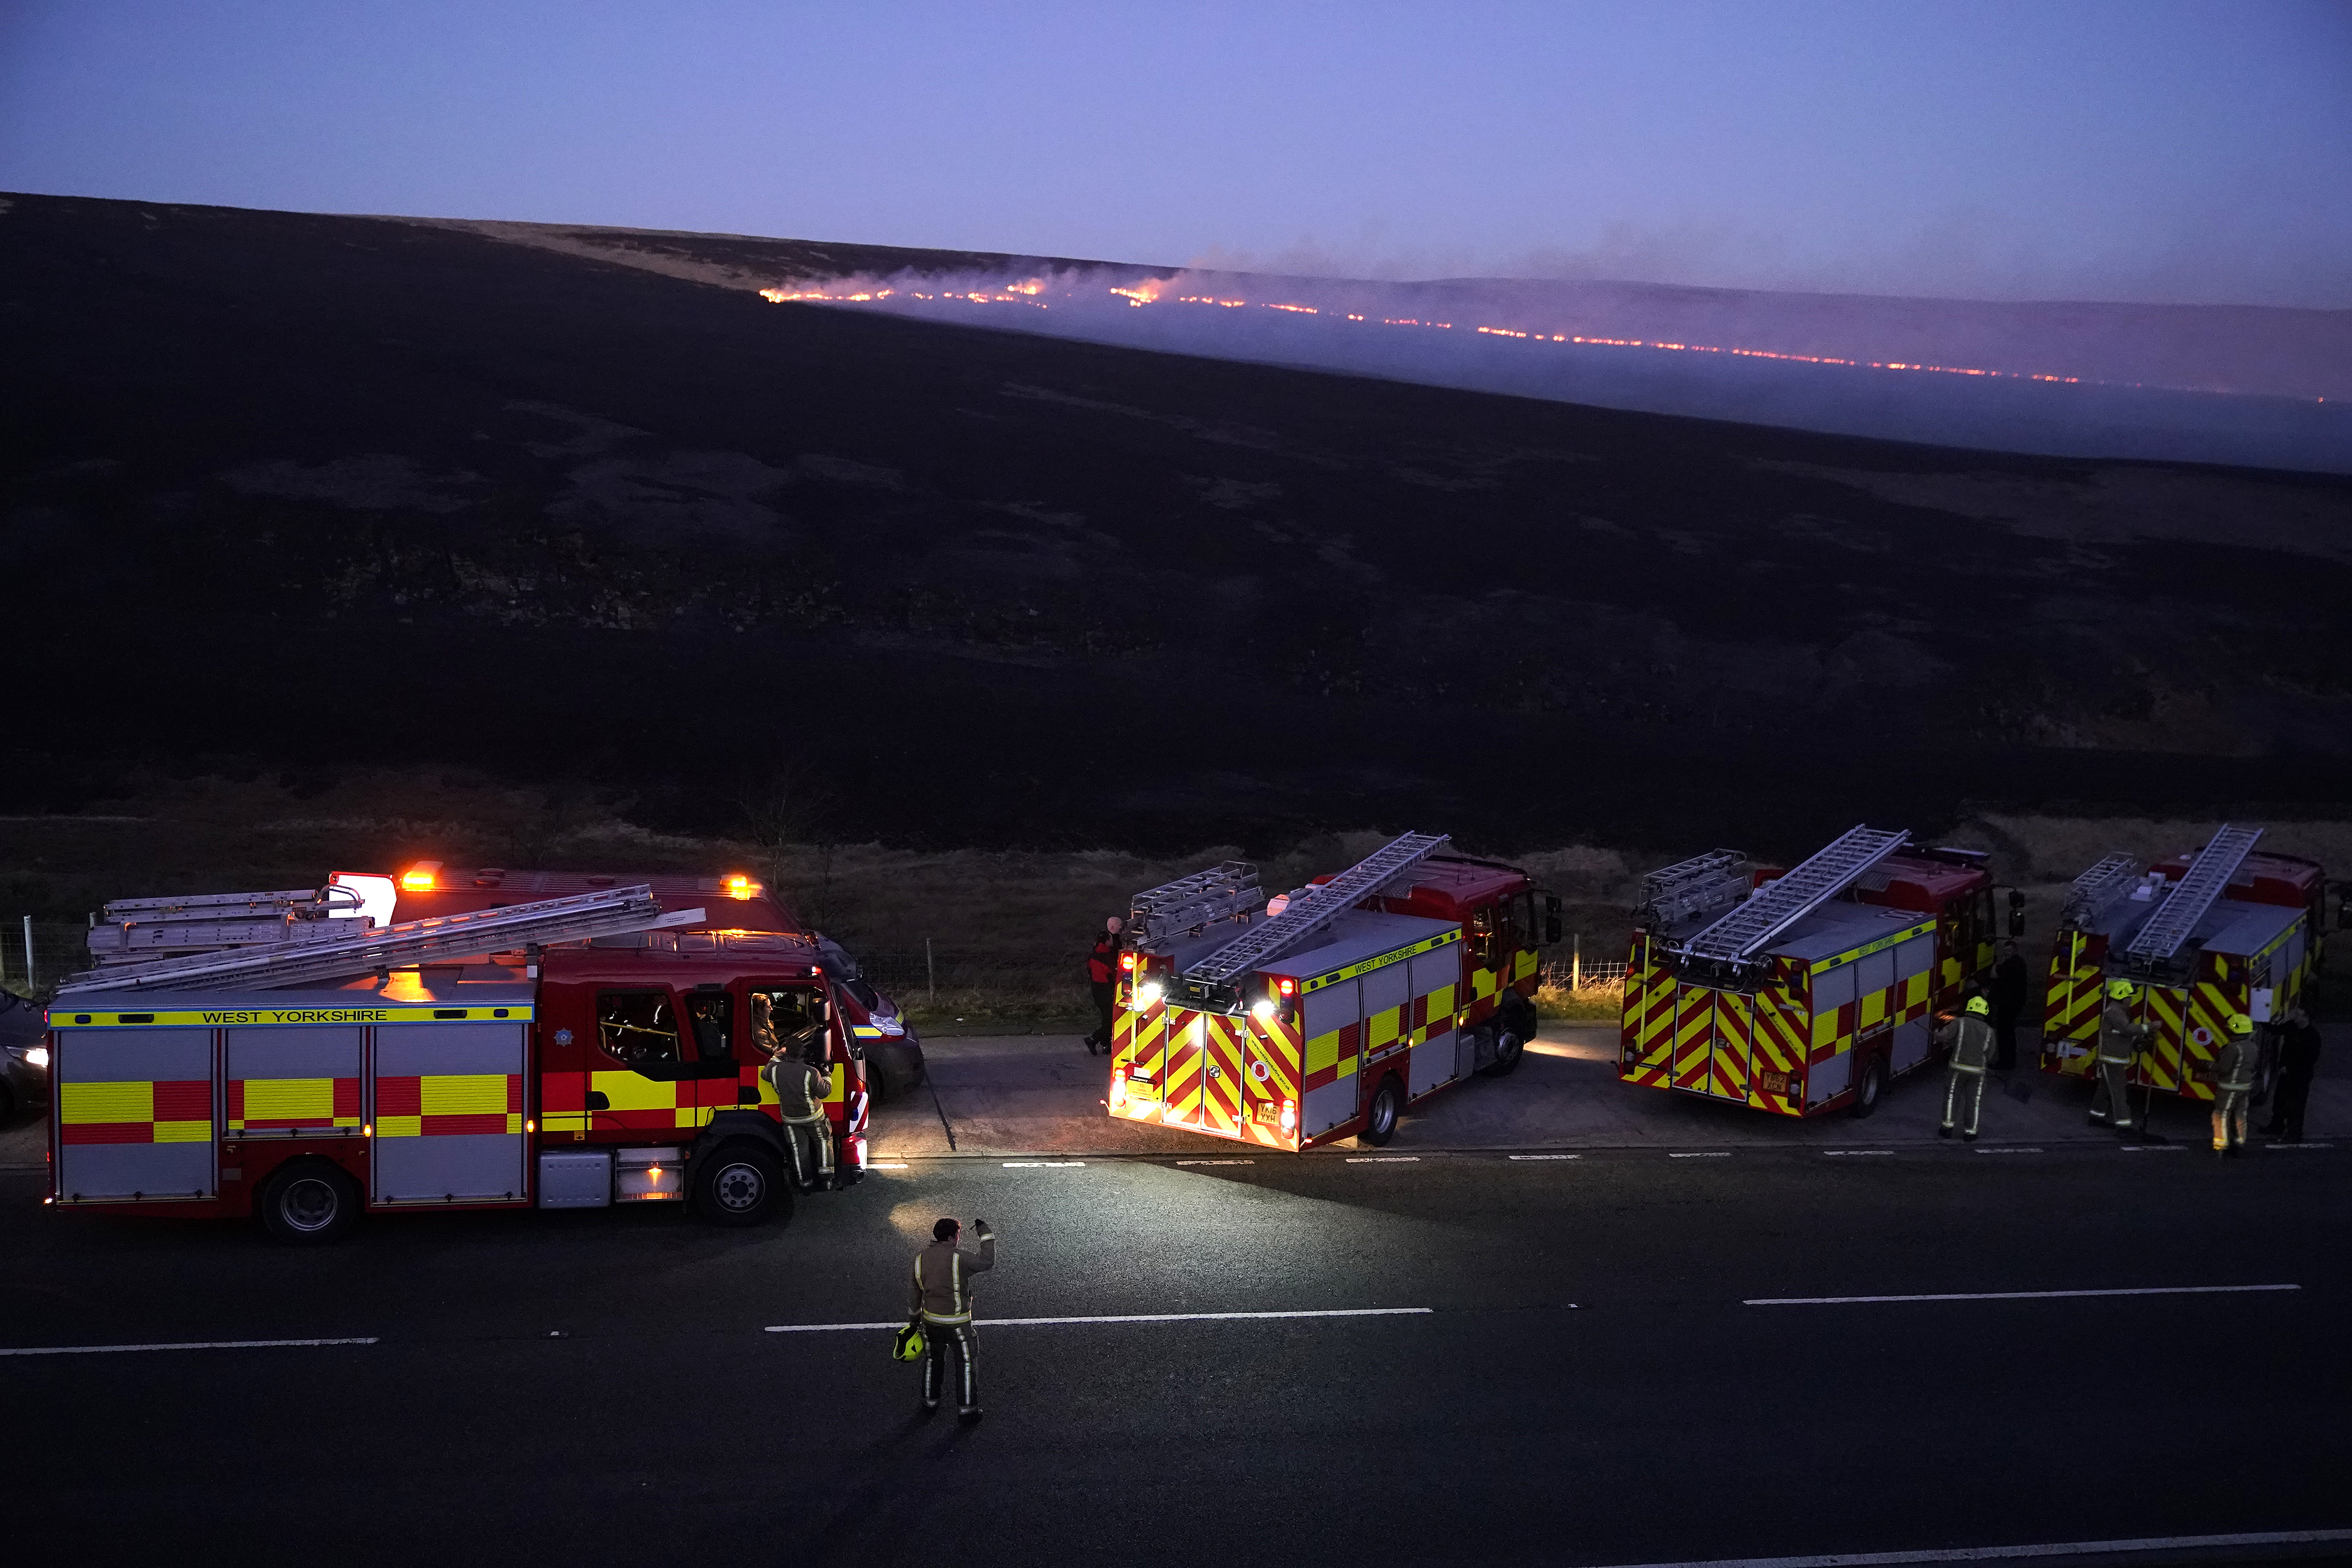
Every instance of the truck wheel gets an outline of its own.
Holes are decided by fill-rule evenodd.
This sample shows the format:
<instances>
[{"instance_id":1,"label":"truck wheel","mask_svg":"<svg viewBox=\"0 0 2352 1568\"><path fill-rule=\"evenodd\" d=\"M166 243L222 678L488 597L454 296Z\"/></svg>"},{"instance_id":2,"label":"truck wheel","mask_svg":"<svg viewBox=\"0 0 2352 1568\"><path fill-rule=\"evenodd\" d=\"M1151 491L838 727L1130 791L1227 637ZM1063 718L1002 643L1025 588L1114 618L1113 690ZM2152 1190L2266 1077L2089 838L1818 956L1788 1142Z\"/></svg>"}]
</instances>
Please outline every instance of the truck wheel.
<instances>
[{"instance_id":1,"label":"truck wheel","mask_svg":"<svg viewBox=\"0 0 2352 1568\"><path fill-rule=\"evenodd\" d=\"M1519 1065L1524 1050L1524 1039L1519 1032L1507 1024L1502 1026L1496 1038L1493 1061L1477 1070L1482 1074L1493 1078L1507 1076Z\"/></svg>"},{"instance_id":2,"label":"truck wheel","mask_svg":"<svg viewBox=\"0 0 2352 1568\"><path fill-rule=\"evenodd\" d=\"M349 1173L326 1160L307 1159L292 1162L274 1174L265 1186L259 1206L264 1227L273 1239L284 1244L302 1246L326 1245L340 1240L356 1224L362 1197Z\"/></svg>"},{"instance_id":3,"label":"truck wheel","mask_svg":"<svg viewBox=\"0 0 2352 1568\"><path fill-rule=\"evenodd\" d=\"M1392 1139L1399 1120L1402 1097L1395 1078L1391 1076L1383 1079L1373 1096L1363 1131L1358 1136L1361 1143L1375 1147L1385 1146Z\"/></svg>"},{"instance_id":4,"label":"truck wheel","mask_svg":"<svg viewBox=\"0 0 2352 1568\"><path fill-rule=\"evenodd\" d=\"M1884 1059L1874 1055L1866 1062L1852 1109L1852 1114L1857 1119L1867 1118L1877 1110L1884 1095L1886 1079Z\"/></svg>"},{"instance_id":5,"label":"truck wheel","mask_svg":"<svg viewBox=\"0 0 2352 1568\"><path fill-rule=\"evenodd\" d=\"M789 1221L793 1199L775 1157L758 1143L740 1141L724 1145L704 1159L694 1184L694 1205L702 1217L712 1224L731 1226L750 1226L775 1218Z\"/></svg>"}]
</instances>

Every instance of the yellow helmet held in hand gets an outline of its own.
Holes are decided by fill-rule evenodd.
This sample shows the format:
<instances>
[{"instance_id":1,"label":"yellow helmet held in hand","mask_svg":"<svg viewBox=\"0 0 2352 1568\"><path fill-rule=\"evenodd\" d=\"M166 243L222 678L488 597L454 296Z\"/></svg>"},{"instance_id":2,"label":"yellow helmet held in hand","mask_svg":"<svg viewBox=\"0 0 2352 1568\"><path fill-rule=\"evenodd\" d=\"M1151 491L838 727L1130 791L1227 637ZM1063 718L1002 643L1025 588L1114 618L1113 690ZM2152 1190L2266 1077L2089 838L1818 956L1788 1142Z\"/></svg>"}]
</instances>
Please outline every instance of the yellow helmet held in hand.
<instances>
[{"instance_id":1,"label":"yellow helmet held in hand","mask_svg":"<svg viewBox=\"0 0 2352 1568\"><path fill-rule=\"evenodd\" d=\"M2228 1027L2231 1036L2243 1036L2252 1034L2253 1026L2252 1021L2247 1014L2232 1014L2228 1020Z\"/></svg>"},{"instance_id":2,"label":"yellow helmet held in hand","mask_svg":"<svg viewBox=\"0 0 2352 1568\"><path fill-rule=\"evenodd\" d=\"M2135 994L2135 988L2131 982L2118 978L2109 984L2107 994L2111 1000L2128 1001L2132 999Z\"/></svg>"},{"instance_id":3,"label":"yellow helmet held in hand","mask_svg":"<svg viewBox=\"0 0 2352 1568\"><path fill-rule=\"evenodd\" d=\"M1971 1015L1985 1016L1990 1016L1990 1006L1988 999L1980 995L1969 997L1965 1005L1964 1011Z\"/></svg>"}]
</instances>

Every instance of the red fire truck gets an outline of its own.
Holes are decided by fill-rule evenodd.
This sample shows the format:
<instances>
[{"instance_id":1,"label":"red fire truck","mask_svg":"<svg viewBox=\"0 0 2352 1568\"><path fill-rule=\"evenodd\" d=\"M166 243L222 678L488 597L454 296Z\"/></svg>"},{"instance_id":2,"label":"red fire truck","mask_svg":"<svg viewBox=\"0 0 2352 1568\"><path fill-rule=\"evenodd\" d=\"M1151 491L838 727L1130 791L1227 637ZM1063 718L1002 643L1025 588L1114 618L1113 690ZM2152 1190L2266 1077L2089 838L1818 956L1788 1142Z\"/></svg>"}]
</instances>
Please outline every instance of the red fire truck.
<instances>
[{"instance_id":1,"label":"red fire truck","mask_svg":"<svg viewBox=\"0 0 2352 1568\"><path fill-rule=\"evenodd\" d=\"M1559 940L1559 902L1507 864L1441 855L1446 837L1406 834L1351 868L1268 900L1255 866L1234 860L1135 897L1123 951L1107 1105L1111 1115L1294 1152L1353 1135L1375 1146L1389 1142L1403 1110L1476 1072L1499 1077L1513 1070L1536 1026L1537 942Z\"/></svg>"},{"instance_id":2,"label":"red fire truck","mask_svg":"<svg viewBox=\"0 0 2352 1568\"><path fill-rule=\"evenodd\" d=\"M704 909L663 910L651 888L638 883L377 926L346 889L135 901L108 907L134 938L141 924L175 927L147 944L179 955L101 965L61 986L47 1013L53 1076L50 1203L178 1215L259 1217L280 1240L309 1244L339 1238L363 1211L586 1206L686 1200L723 1226L788 1219L795 1193L851 1184L864 1173L868 1099L865 1055L820 948L807 932L706 921ZM829 1077L823 1129L788 1129L761 1068L776 1047L794 1053ZM254 942L253 929L275 926L286 935ZM835 1154L827 1181L817 1136Z\"/></svg>"},{"instance_id":3,"label":"red fire truck","mask_svg":"<svg viewBox=\"0 0 2352 1568\"><path fill-rule=\"evenodd\" d=\"M1726 1100L1786 1116L1817 1115L1849 1107L1860 1117L1874 1111L1887 1082L1931 1059L1934 1020L1959 1007L1965 985L1983 983L1994 961L1991 884L1978 852L1912 846L1906 833L1858 826L1789 872L1753 867L1740 852L1720 849L1649 874L1634 921L1624 992L1620 1071L1622 1081Z\"/></svg>"},{"instance_id":4,"label":"red fire truck","mask_svg":"<svg viewBox=\"0 0 2352 1568\"><path fill-rule=\"evenodd\" d=\"M2294 857L2254 852L2262 831L2224 825L2205 847L2147 866L2130 856L2110 855L2074 880L2053 942L2046 987L2041 1065L2045 1071L2079 1078L2092 1071L2105 986L2114 978L2130 979L2137 988L2130 1009L2151 1030L2148 1049L2135 1059L2129 1081L2138 1087L2209 1101L2215 1097L2214 1060L2233 1013L2267 1026L2305 997L2317 973L2324 946L2325 877L2318 863ZM2256 1100L2267 1099L2277 1068L2270 1029L2257 1028L2263 1044Z\"/></svg>"}]
</instances>

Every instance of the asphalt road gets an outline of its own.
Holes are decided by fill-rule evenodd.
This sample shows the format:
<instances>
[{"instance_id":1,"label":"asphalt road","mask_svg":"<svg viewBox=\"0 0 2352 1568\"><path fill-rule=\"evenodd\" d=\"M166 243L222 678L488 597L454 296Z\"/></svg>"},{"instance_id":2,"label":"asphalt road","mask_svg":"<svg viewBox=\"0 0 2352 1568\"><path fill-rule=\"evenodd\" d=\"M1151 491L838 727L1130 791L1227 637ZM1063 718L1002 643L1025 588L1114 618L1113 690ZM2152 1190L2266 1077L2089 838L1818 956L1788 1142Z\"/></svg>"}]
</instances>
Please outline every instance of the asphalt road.
<instances>
[{"instance_id":1,"label":"asphalt road","mask_svg":"<svg viewBox=\"0 0 2352 1568\"><path fill-rule=\"evenodd\" d=\"M1986 1150L1937 1145L1873 1155L1817 1150L1381 1157L1356 1150L1232 1164L1233 1150L1079 1164L928 1158L803 1205L788 1228L720 1232L665 1209L378 1219L338 1249L285 1251L242 1226L44 1213L36 1173L0 1173L0 1343L16 1348L367 1336L365 1344L0 1357L14 1461L0 1468L5 1537L21 1562L173 1554L192 1560L868 1563L1628 1563L2200 1535L2352 1526L2352 1382L2340 1349L2352 1279L2347 1152L2315 1146L2220 1165L2195 1149ZM938 1215L987 1215L1003 1238L982 1319L1420 1307L1397 1316L982 1327L983 1423L917 1419L914 1373L887 1361L883 1331L766 1333L768 1326L882 1321L898 1314L909 1253ZM2294 1290L1759 1306L1754 1299L2257 1285Z\"/></svg>"}]
</instances>

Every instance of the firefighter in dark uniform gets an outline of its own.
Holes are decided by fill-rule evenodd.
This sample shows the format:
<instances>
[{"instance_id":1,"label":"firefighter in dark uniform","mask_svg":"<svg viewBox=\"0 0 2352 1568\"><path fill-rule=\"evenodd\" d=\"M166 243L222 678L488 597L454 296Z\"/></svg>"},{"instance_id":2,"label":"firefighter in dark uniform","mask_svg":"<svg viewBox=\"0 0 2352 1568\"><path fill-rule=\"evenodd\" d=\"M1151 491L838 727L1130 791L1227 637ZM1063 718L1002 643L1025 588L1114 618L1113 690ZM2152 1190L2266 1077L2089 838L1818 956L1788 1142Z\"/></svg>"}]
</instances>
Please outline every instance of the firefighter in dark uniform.
<instances>
[{"instance_id":1,"label":"firefighter in dark uniform","mask_svg":"<svg viewBox=\"0 0 2352 1568\"><path fill-rule=\"evenodd\" d=\"M1993 973L1990 992L1996 1047L1991 1065L1996 1070L2008 1071L2016 1066L2017 1027L2031 994L2031 973L2015 941L2004 941L2001 946L2002 955Z\"/></svg>"},{"instance_id":2,"label":"firefighter in dark uniform","mask_svg":"<svg viewBox=\"0 0 2352 1568\"><path fill-rule=\"evenodd\" d=\"M1093 1003L1098 1016L1098 1029L1086 1038L1089 1054L1110 1052L1113 1039L1118 940L1124 924L1118 916L1110 916L1105 921L1105 930L1097 936L1087 960L1087 976Z\"/></svg>"},{"instance_id":3,"label":"firefighter in dark uniform","mask_svg":"<svg viewBox=\"0 0 2352 1568\"><path fill-rule=\"evenodd\" d=\"M2217 1157L2236 1157L2242 1154L2247 1140L2248 1111L2259 1056L2251 1016L2235 1013L2227 1020L2229 1037L2215 1056L2216 1094L2212 1114L2213 1148Z\"/></svg>"},{"instance_id":4,"label":"firefighter in dark uniform","mask_svg":"<svg viewBox=\"0 0 2352 1568\"><path fill-rule=\"evenodd\" d=\"M787 1005L780 1017L769 994L762 993L752 997L754 1043L772 1053L761 1074L776 1094L797 1177L802 1184L822 1190L831 1186L835 1170L831 1120L825 1106L833 1080L829 1065L824 1065L826 1032L823 1016Z\"/></svg>"},{"instance_id":5,"label":"firefighter in dark uniform","mask_svg":"<svg viewBox=\"0 0 2352 1568\"><path fill-rule=\"evenodd\" d=\"M927 1415L938 1409L949 1352L952 1347L959 1361L959 1416L965 1421L977 1421L982 1413L977 1398L975 1340L971 1300L972 1276L993 1268L993 1236L984 1218L973 1221L980 1245L977 1252L960 1248L961 1224L945 1216L935 1223L933 1242L916 1256L910 1284L909 1313L919 1318L927 1346L921 1408Z\"/></svg>"},{"instance_id":6,"label":"firefighter in dark uniform","mask_svg":"<svg viewBox=\"0 0 2352 1568\"><path fill-rule=\"evenodd\" d=\"M1937 1136L1948 1139L1955 1130L1956 1113L1963 1103L1967 1110L1963 1141L1973 1142L1978 1138L1985 1075L1993 1050L1994 1034L1988 1016L1991 1009L1986 996L1969 996L1961 1013L1937 1031L1935 1044L1950 1048L1945 1106Z\"/></svg>"},{"instance_id":7,"label":"firefighter in dark uniform","mask_svg":"<svg viewBox=\"0 0 2352 1568\"><path fill-rule=\"evenodd\" d=\"M2098 1080L2088 1116L2093 1124L2108 1124L2119 1131L2129 1130L2133 1124L2128 1100L2128 1077L2133 1062L2150 1037L2149 1027L2132 1019L2128 1006L2136 993L2130 981L2117 978L2108 986L2108 1000L2101 1011L2096 1063Z\"/></svg>"},{"instance_id":8,"label":"firefighter in dark uniform","mask_svg":"<svg viewBox=\"0 0 2352 1568\"><path fill-rule=\"evenodd\" d=\"M2280 1074L2275 1087L2271 1119L2262 1131L2267 1135L2299 1143L2303 1138L2305 1110L2322 1044L2321 1037L2306 1008L2299 1003L2289 1010L2281 1038Z\"/></svg>"}]
</instances>

